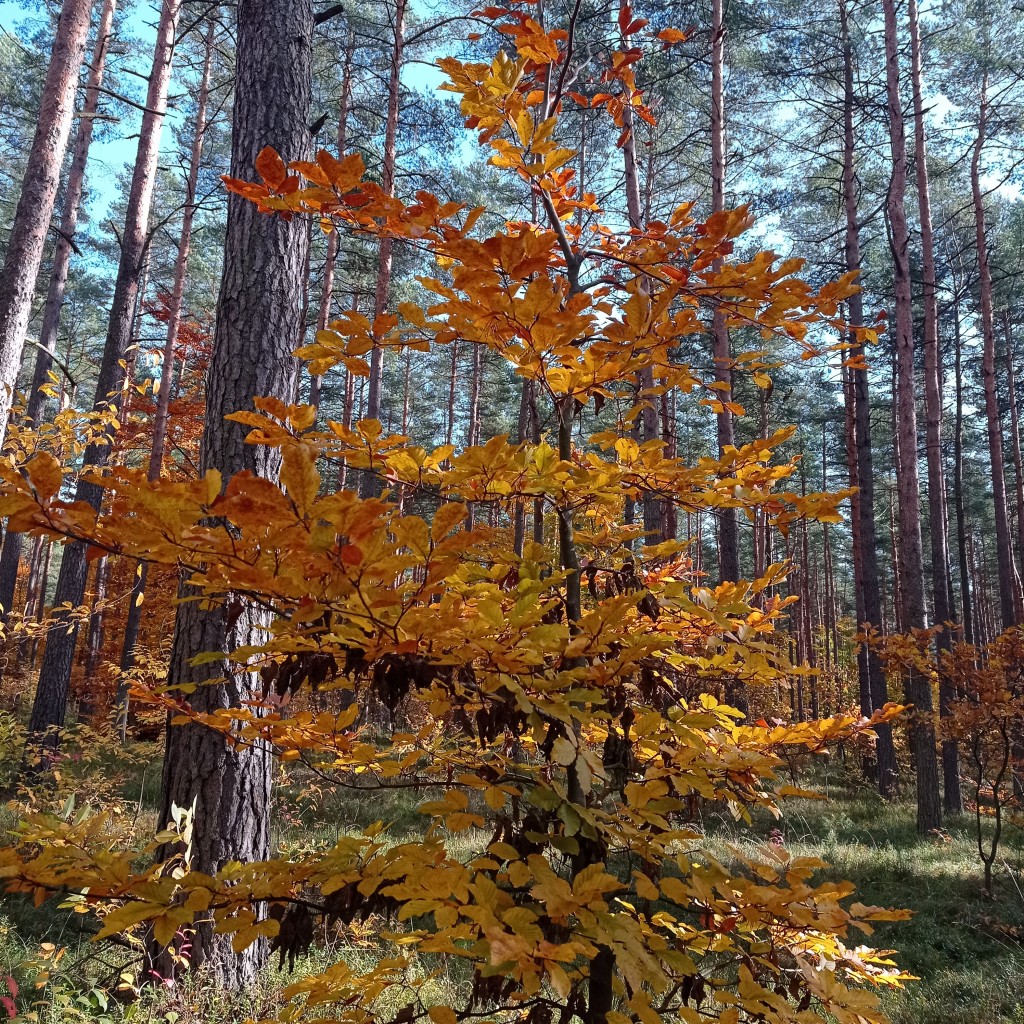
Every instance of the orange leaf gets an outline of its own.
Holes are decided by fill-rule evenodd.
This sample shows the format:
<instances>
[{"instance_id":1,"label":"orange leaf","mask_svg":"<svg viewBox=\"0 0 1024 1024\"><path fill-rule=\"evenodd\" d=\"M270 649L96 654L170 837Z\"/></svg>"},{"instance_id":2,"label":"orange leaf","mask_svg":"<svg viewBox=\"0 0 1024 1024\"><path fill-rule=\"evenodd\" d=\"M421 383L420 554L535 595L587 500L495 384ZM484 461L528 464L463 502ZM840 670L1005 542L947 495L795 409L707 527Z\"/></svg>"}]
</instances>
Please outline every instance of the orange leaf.
<instances>
[{"instance_id":1,"label":"orange leaf","mask_svg":"<svg viewBox=\"0 0 1024 1024\"><path fill-rule=\"evenodd\" d=\"M265 146L255 160L255 168L263 180L272 188L276 190L284 183L287 176L287 170L284 162L278 153L271 146Z\"/></svg>"}]
</instances>

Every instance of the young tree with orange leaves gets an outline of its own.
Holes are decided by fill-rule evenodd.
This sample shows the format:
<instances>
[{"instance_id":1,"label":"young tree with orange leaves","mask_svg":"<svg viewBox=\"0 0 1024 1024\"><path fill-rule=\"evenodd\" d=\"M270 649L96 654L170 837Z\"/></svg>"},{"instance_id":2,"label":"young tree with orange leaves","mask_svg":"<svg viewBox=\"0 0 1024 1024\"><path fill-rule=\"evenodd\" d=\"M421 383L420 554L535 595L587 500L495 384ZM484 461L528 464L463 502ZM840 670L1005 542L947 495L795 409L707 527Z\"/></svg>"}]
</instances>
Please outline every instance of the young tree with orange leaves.
<instances>
[{"instance_id":1,"label":"young tree with orange leaves","mask_svg":"<svg viewBox=\"0 0 1024 1024\"><path fill-rule=\"evenodd\" d=\"M740 682L749 687L786 678L774 628L789 601L766 594L786 573L774 564L758 580L707 587L691 575L684 545L671 540L634 552L623 506L651 494L682 509L755 509L782 532L808 517L835 520L842 496L787 490L796 462L777 463L772 452L794 433L784 429L718 459L687 465L657 439L639 445L615 420L578 446L573 429L582 407L636 400L635 380L702 393L712 415L719 406L713 380L674 360L680 338L707 337L702 305L713 300L726 325L788 336L809 353L853 288L850 277L815 290L794 276L800 262L733 254L749 213L724 210L697 224L687 206L627 233L605 224L587 231L569 217L580 205L600 215L594 196L577 192L558 129L564 106L586 101L622 126L625 105L650 117L629 73L647 26L625 7L618 20L630 47L605 54L607 92L587 101L564 89L574 61L572 27L541 28L527 6L497 13L495 28L516 47L486 63L439 62L491 161L536 195L546 223L507 221L488 234L474 232L482 213L420 193L408 204L366 177L358 155L286 161L269 149L256 159L262 183L228 179L230 190L279 221L330 217L336 229L414 241L434 257L436 275L422 278L425 299L370 319L352 310L331 322L302 353L316 374L336 365L366 377L374 353L464 342L502 357L554 412L554 437L514 444L501 435L462 450L421 448L370 420L316 427L317 408L266 396L227 417L264 465L280 461L279 481L242 470L225 483L214 465L197 481L150 480L143 470L115 466L97 479L111 499L104 515L57 497L64 469L50 455L0 462L0 510L24 529L52 537L87 537L95 547L182 568L189 580L190 615L228 622L261 615L268 628L232 650L199 655L183 685L138 696L171 713L170 757L192 748L227 762L270 754L368 796L393 788L425 789L423 837L395 843L380 824L299 856L211 864L206 849L226 839L201 787L176 786L154 865L138 871L136 852L115 852L100 820L26 822L17 844L0 851L0 870L13 890L73 889L104 911L102 936L146 925L157 945L177 947L179 964L203 930L227 936L239 955L268 940L284 959L303 951L321 919L345 928L387 914L392 954L362 968L341 960L289 987L281 1019L357 1023L402 1006L394 1021L448 1024L476 1019L550 1021L555 1012L594 1024L700 1019L723 1008L735 1019L882 1021L877 998L863 987L901 983L887 955L847 944L851 931L901 914L845 902L853 887L811 881L816 864L775 849L725 865L706 852L696 818L701 800L723 800L741 817L786 795L774 774L786 748L818 749L872 724L848 717L776 727L747 722L712 695ZM418 953L462 963L471 981L447 1004L430 1001ZM513 541L516 506L539 497L554 511L557 545ZM381 483L380 497L322 491L321 460L340 460ZM292 710L295 694L312 685L356 694L344 712ZM409 722L375 739L358 724L371 696ZM465 529L467 504L492 512L495 525ZM426 515L409 515L388 499L400 488ZM203 735L201 749L175 737Z\"/></svg>"}]
</instances>

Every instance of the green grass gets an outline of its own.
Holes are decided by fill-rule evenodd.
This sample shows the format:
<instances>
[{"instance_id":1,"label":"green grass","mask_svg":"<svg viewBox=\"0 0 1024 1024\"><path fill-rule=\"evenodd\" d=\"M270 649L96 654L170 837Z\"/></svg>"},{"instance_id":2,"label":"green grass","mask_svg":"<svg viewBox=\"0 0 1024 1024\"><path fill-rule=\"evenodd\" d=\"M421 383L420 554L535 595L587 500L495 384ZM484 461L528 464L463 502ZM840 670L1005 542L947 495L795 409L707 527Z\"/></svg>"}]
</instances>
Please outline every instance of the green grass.
<instances>
[{"instance_id":1,"label":"green grass","mask_svg":"<svg viewBox=\"0 0 1024 1024\"><path fill-rule=\"evenodd\" d=\"M774 829L781 831L785 847L795 855L820 857L831 865L825 876L852 880L862 903L909 908L915 913L909 922L882 923L864 943L896 950L899 966L921 978L902 990L884 993L883 1002L894 1024L1024 1024L1024 888L1022 836L1008 828L996 872L995 898L984 897L971 816L950 820L943 836L922 838L916 835L914 807L907 801L884 803L864 784L832 774L815 779L830 800L789 800L779 821L764 813L747 828L710 810L704 820L708 846L727 858L726 842L752 849L767 842ZM31 985L32 970L24 964L44 941L68 948L57 975L65 979L40 991L39 1024L85 1021L115 1024L128 1019L154 1024L227 1024L274 1014L277 991L292 979L270 968L260 988L232 998L186 981L172 993L150 994L130 1008L113 1002L104 1008L88 990L93 986L115 988L119 969L132 958L127 950L89 945L81 918L52 899L37 909L23 896L8 896L0 905L0 975L13 975L22 986ZM385 796L340 788L306 800L295 800L300 792L293 781L280 787L274 837L283 852L294 852L333 842L339 834L355 832L377 820L384 820L394 843L416 838L425 821L415 807L429 795L404 789ZM296 964L296 974L317 970L340 958L365 965L379 954L376 941L347 942L334 935ZM124 797L140 803L139 834L147 834L155 822L155 783L148 779L125 787ZM460 967L431 962L438 972L423 995L439 999L466 984ZM13 821L5 810L0 825L5 830ZM458 837L469 844L479 837Z\"/></svg>"},{"instance_id":2,"label":"green grass","mask_svg":"<svg viewBox=\"0 0 1024 1024\"><path fill-rule=\"evenodd\" d=\"M1010 829L1005 836L992 899L984 897L981 866L976 849L972 815L947 820L944 836L922 838L916 834L914 806L908 802L887 803L862 786L832 787L830 801L794 800L786 803L781 823L764 817L745 835L730 824L710 822L710 830L747 844L761 841L773 827L783 832L786 848L796 855L820 857L831 865L825 876L851 880L857 887L856 898L865 904L907 908L914 912L910 922L881 923L864 943L897 950L898 965L921 979L882 998L893 1024L1024 1024L1024 881L1020 832ZM1012 928L1019 928L1019 940L1012 937Z\"/></svg>"}]
</instances>

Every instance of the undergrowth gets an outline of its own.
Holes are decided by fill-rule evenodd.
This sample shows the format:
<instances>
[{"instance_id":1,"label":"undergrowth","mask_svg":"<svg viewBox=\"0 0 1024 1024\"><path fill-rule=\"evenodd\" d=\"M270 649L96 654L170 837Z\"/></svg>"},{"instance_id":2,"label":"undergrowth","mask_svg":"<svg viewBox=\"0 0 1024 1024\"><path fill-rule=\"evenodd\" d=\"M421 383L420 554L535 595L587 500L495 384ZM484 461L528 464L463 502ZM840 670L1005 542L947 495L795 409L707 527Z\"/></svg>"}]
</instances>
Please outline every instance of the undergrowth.
<instances>
[{"instance_id":1,"label":"undergrowth","mask_svg":"<svg viewBox=\"0 0 1024 1024\"><path fill-rule=\"evenodd\" d=\"M747 826L712 807L704 811L702 847L726 860L735 846L748 853L767 843L828 862L822 875L854 882L861 902L912 909L911 921L879 924L871 944L897 950L898 964L921 979L902 990L882 993L893 1024L1024 1024L1024 880L1022 836L1011 829L1004 841L993 899L984 897L971 816L950 819L941 833L921 839L915 832L915 809L910 801L883 802L867 785L825 758L805 782L828 798L787 800L780 820L764 813ZM293 976L270 964L260 987L232 996L186 980L173 985L140 986L140 958L134 948L90 941L93 923L74 903L56 896L37 907L25 896L7 895L0 904L0 996L8 1014L16 1006L18 1022L41 1024L144 1022L148 1024L233 1024L274 1014L279 989L296 978L343 958L354 964L372 962L383 950L375 925L358 932L321 934L310 953L296 961ZM389 838L398 843L420 835L425 821L415 808L425 795L404 789L387 794L325 784L313 777L298 779L283 774L275 788L274 841L282 855L329 844L380 819L389 826ZM120 800L119 822L141 837L155 831L159 759L151 745L119 755L109 753L68 761L65 783L88 795ZM436 972L423 996L443 1002L447 991L467 984L458 965L434 962L420 965ZM50 796L66 814L74 814L79 803L60 792ZM0 811L0 829L9 830L16 820L10 808ZM89 784L95 774L108 780ZM151 766L131 778L140 765Z\"/></svg>"}]
</instances>

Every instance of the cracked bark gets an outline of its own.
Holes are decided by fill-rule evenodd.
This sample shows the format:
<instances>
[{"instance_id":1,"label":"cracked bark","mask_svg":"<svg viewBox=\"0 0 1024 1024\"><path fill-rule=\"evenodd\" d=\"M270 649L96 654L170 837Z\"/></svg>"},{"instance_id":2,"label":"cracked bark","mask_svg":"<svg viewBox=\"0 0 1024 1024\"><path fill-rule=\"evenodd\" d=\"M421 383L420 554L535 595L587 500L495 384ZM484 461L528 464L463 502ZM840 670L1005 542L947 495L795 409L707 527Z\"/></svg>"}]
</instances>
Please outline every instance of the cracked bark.
<instances>
[{"instance_id":1,"label":"cracked bark","mask_svg":"<svg viewBox=\"0 0 1024 1024\"><path fill-rule=\"evenodd\" d=\"M223 275L218 301L213 352L207 383L207 416L202 444L201 469L219 469L226 479L242 470L275 480L280 467L277 451L244 443L248 428L223 419L229 412L252 407L253 395L273 395L289 403L297 398L298 365L290 350L299 330L308 231L300 218L291 221L259 214L255 206L233 193L229 199ZM230 861L252 862L270 857L268 815L271 785L272 753L264 744L244 749L229 746L220 735L193 724L168 727L160 817L161 824L170 820L172 805L194 809L192 868L213 874ZM286 161L305 157L308 150L313 13L311 0L241 0L237 12L237 70L231 165L231 176L251 179L257 154L266 144L274 147ZM226 658L196 667L191 660L201 652L229 652L243 644L258 642L267 623L262 613L247 606L232 623L224 606L204 611L198 602L185 602L178 608L169 673L171 684L199 683L189 700L202 711L238 706L252 695L258 680ZM254 981L265 957L265 944L258 943L238 955L231 950L230 937L214 935L210 923L199 922L192 940L192 968L206 968L220 986L238 990Z\"/></svg>"}]
</instances>

